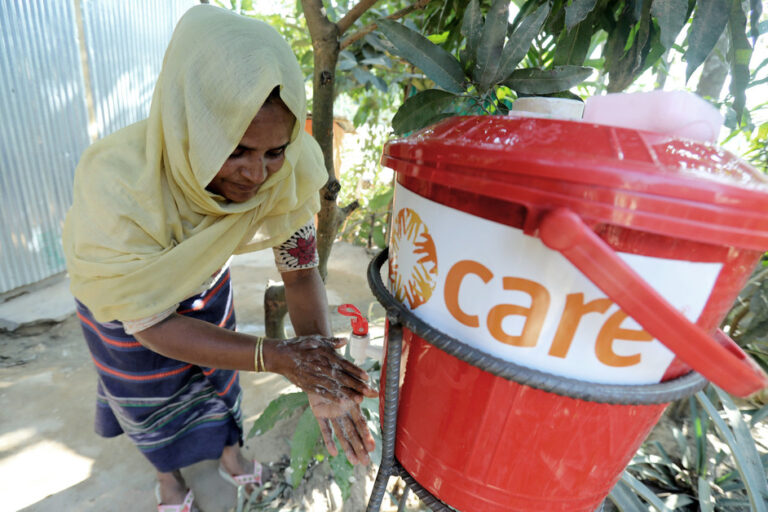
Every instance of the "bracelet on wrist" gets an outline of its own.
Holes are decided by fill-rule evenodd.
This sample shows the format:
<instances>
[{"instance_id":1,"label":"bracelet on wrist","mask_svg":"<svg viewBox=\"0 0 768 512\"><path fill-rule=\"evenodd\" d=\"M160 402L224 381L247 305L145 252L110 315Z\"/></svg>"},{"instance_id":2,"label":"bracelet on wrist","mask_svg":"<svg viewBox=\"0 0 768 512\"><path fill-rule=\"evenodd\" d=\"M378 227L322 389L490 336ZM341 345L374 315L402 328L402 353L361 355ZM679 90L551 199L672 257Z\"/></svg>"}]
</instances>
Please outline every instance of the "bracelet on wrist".
<instances>
[{"instance_id":1,"label":"bracelet on wrist","mask_svg":"<svg viewBox=\"0 0 768 512\"><path fill-rule=\"evenodd\" d=\"M256 343L254 357L254 366L256 372L262 372L267 371L264 364L263 353L263 343L265 338L262 335L256 338Z\"/></svg>"}]
</instances>

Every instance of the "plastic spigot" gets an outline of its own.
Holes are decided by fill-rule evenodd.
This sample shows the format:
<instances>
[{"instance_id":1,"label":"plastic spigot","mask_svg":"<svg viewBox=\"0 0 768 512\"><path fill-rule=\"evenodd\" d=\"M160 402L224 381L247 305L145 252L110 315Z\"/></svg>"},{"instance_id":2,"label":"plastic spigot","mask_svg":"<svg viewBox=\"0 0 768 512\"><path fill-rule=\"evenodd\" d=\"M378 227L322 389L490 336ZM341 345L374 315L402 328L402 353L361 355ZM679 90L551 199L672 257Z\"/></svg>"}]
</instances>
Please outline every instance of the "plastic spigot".
<instances>
[{"instance_id":1,"label":"plastic spigot","mask_svg":"<svg viewBox=\"0 0 768 512\"><path fill-rule=\"evenodd\" d=\"M360 336L364 336L368 334L368 323L366 319L359 310L358 308L351 304L343 304L338 307L337 311L343 315L352 317L351 321L351 325L354 335Z\"/></svg>"}]
</instances>

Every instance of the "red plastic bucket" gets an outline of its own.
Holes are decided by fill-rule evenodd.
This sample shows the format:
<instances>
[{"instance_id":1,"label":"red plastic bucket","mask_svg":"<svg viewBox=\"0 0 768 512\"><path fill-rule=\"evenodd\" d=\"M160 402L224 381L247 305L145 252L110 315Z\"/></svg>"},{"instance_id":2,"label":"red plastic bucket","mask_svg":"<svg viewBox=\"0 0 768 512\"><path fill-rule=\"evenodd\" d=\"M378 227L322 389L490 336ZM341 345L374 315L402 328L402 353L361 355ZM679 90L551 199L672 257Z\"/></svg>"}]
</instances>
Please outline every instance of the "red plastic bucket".
<instances>
[{"instance_id":1,"label":"red plastic bucket","mask_svg":"<svg viewBox=\"0 0 768 512\"><path fill-rule=\"evenodd\" d=\"M405 212L400 229L422 237L411 249L418 267L413 281L393 283L394 292L413 310L413 314L462 341L462 331L472 338L487 323L487 337L502 341L511 361L535 368L536 382L499 377L446 353L404 328L405 373L399 410L396 457L420 484L447 503L463 511L542 510L594 510L608 492L665 407L664 386L675 386L692 368L730 392L744 396L765 387L766 375L717 328L768 243L768 182L749 166L715 147L651 133L569 121L530 118L466 117L452 119L386 146L382 163L397 172L395 223L398 218L397 194L411 194L445 209L444 220L450 224L454 210L517 231L523 245L560 254L572 267L572 275L589 280L604 297L573 293L576 315L568 316L568 300L530 276L516 275L517 268L496 269L483 263L488 252L470 236L436 241L413 211ZM635 341L637 348L655 338L675 354L657 371L660 383L644 382L619 386L647 397L635 404L566 391L594 379L562 373L575 350L572 340L585 318L595 319L607 311L609 301L621 309L593 329L594 360L620 367L639 358L617 352L621 340ZM627 262L635 257L662 264L716 266L698 312L677 311L666 298ZM505 293L527 292L527 302L510 299L480 311L495 281ZM564 305L551 340L537 339L556 301ZM525 351L538 350L555 362L552 368L526 364ZM444 324L430 314L429 304L439 302L452 318ZM511 335L507 317L523 317L522 333ZM459 294L467 279L474 279L478 291L469 298ZM440 259L441 244L461 254ZM454 220L447 232L462 233L463 226ZM591 386L612 388L622 383L612 380ZM634 318L640 328L626 326ZM396 265L401 254L390 255Z\"/></svg>"}]
</instances>

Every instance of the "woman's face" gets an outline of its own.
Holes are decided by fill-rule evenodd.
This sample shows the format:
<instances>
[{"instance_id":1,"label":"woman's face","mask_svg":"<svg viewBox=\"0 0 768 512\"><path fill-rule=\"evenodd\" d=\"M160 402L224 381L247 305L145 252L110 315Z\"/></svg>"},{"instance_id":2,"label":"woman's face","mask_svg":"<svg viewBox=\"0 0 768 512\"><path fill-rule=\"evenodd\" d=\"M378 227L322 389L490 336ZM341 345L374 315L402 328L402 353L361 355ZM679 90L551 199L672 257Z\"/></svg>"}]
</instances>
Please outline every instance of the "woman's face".
<instances>
[{"instance_id":1,"label":"woman's face","mask_svg":"<svg viewBox=\"0 0 768 512\"><path fill-rule=\"evenodd\" d=\"M206 188L210 191L216 193L235 203L244 202L255 196L260 187L269 177L280 169L285 159L285 149L289 142L295 121L294 115L285 107L278 102L269 102L264 104L246 130L239 144Z\"/></svg>"}]
</instances>

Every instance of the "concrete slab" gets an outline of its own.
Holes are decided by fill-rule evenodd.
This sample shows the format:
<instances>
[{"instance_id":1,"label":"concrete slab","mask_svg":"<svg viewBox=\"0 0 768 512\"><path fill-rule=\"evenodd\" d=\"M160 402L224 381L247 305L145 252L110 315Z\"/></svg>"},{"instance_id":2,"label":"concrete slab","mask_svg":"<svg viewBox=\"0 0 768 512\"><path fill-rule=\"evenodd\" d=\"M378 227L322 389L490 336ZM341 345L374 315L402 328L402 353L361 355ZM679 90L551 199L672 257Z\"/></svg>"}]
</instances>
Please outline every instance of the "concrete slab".
<instances>
[{"instance_id":1,"label":"concrete slab","mask_svg":"<svg viewBox=\"0 0 768 512\"><path fill-rule=\"evenodd\" d=\"M64 320L75 312L75 304L69 289L69 281L65 276L61 276L41 288L32 289L24 292L0 304L0 331L14 331L22 326L53 322L59 322Z\"/></svg>"}]
</instances>

